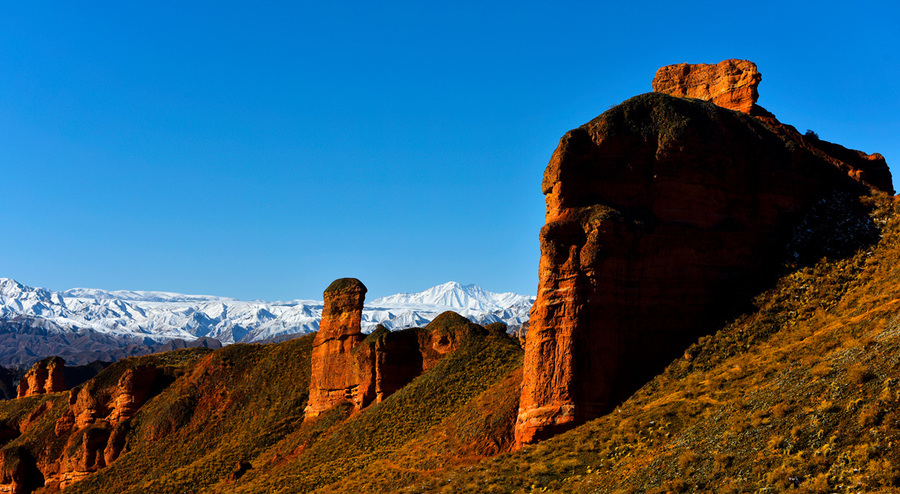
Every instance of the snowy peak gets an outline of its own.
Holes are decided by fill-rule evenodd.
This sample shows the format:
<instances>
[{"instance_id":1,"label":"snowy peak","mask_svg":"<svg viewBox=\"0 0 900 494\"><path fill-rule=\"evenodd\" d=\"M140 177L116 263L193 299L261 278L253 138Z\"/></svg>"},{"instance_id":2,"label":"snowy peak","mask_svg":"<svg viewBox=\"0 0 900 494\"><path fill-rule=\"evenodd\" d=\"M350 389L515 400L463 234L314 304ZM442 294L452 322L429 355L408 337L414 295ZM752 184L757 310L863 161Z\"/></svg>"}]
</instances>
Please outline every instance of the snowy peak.
<instances>
[{"instance_id":1,"label":"snowy peak","mask_svg":"<svg viewBox=\"0 0 900 494\"><path fill-rule=\"evenodd\" d=\"M488 312L498 310L505 310L519 303L533 303L534 298L509 292L499 294L485 290L473 284L463 285L457 282L451 281L417 293L402 293L376 299L369 304L375 307L384 306L400 306L423 305L438 306L446 308Z\"/></svg>"}]
</instances>

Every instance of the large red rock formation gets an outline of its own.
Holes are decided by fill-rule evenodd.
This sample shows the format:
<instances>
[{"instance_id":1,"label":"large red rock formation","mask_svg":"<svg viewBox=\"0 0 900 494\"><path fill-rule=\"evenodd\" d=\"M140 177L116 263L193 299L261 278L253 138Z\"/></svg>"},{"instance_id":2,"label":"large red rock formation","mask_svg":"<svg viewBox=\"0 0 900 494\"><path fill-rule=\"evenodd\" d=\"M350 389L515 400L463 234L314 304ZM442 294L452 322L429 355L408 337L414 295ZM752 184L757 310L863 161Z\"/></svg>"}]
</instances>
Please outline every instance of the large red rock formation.
<instances>
[{"instance_id":1,"label":"large red rock formation","mask_svg":"<svg viewBox=\"0 0 900 494\"><path fill-rule=\"evenodd\" d=\"M768 115L759 119L704 102L650 92L627 101L563 136L544 174L543 191L546 196L546 223L540 234L539 290L530 320L516 438L519 445L541 439L609 411L659 371L697 337L711 331L748 306L757 290L773 277L783 262L801 262L804 255L839 254L877 237L877 230L853 198L869 191L868 186L891 192L890 174L883 160L804 136ZM726 97L744 111L755 99L755 85L719 84L714 76L697 77L714 97L720 85L746 87L747 98ZM719 66L703 68L709 74L734 75ZM842 236L829 235L828 227L842 229ZM664 67L656 79L676 70ZM688 81L694 69L680 71ZM760 80L754 68L747 80Z\"/></svg>"},{"instance_id":2,"label":"large red rock formation","mask_svg":"<svg viewBox=\"0 0 900 494\"><path fill-rule=\"evenodd\" d=\"M352 352L366 337L361 331L361 320L366 288L360 281L354 278L342 278L331 283L324 293L324 306L319 328L313 344L312 357L312 367L308 405L305 409L305 418L314 417L340 403L350 402L358 409L362 406L362 399L359 393L359 386L363 379Z\"/></svg>"},{"instance_id":3,"label":"large red rock formation","mask_svg":"<svg viewBox=\"0 0 900 494\"><path fill-rule=\"evenodd\" d=\"M68 389L65 382L64 373L65 360L59 357L48 357L34 364L19 383L17 392L19 398L28 396L65 391Z\"/></svg>"},{"instance_id":4,"label":"large red rock formation","mask_svg":"<svg viewBox=\"0 0 900 494\"><path fill-rule=\"evenodd\" d=\"M754 63L746 60L729 59L716 64L692 64L682 63L659 68L652 82L653 91L669 94L674 96L701 99L729 109L749 113L758 99L758 86L762 78Z\"/></svg>"}]
</instances>

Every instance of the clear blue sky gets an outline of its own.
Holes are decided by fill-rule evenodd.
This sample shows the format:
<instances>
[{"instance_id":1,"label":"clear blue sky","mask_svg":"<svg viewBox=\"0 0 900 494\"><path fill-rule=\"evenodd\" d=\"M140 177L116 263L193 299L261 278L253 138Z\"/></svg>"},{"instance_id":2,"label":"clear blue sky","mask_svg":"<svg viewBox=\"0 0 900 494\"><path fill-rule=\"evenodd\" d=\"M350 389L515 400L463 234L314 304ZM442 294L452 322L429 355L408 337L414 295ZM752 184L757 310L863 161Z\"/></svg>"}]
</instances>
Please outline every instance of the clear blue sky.
<instances>
[{"instance_id":1,"label":"clear blue sky","mask_svg":"<svg viewBox=\"0 0 900 494\"><path fill-rule=\"evenodd\" d=\"M629 97L647 91L657 67L678 62L713 63L732 57L756 61L763 76L759 103L802 132L810 128L826 139L869 152L881 152L900 175L900 9L895 2L788 2L505 2L263 2L115 2L5 2L0 12L0 276L56 290L74 287L171 291L274 300L317 298L333 278L355 275L368 285L370 297L421 289L450 280L481 285L488 290L536 293L539 229L543 222L542 172L560 136Z\"/></svg>"}]
</instances>

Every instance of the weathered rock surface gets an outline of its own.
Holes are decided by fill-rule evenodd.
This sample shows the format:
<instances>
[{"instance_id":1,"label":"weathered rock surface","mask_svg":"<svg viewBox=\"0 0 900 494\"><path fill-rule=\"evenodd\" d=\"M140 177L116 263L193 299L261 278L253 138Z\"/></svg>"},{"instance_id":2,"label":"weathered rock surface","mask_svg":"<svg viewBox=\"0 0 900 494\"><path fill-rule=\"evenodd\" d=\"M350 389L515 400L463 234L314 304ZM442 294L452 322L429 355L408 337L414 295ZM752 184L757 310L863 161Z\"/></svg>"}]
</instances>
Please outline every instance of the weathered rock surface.
<instances>
[{"instance_id":1,"label":"weathered rock surface","mask_svg":"<svg viewBox=\"0 0 900 494\"><path fill-rule=\"evenodd\" d=\"M361 332L361 320L366 288L360 281L354 278L342 278L333 282L324 292L324 306L319 329L313 344L312 357L312 369L308 404L304 411L307 418L315 417L336 405L345 402L353 403L355 408L361 408L362 398L359 392L359 386L363 379L352 352L367 336Z\"/></svg>"},{"instance_id":2,"label":"weathered rock surface","mask_svg":"<svg viewBox=\"0 0 900 494\"><path fill-rule=\"evenodd\" d=\"M4 465L0 472L0 493L19 494L29 493L42 484L42 477L36 465L36 461L27 449L21 446L16 448L0 450L0 465Z\"/></svg>"},{"instance_id":3,"label":"weathered rock surface","mask_svg":"<svg viewBox=\"0 0 900 494\"><path fill-rule=\"evenodd\" d=\"M746 60L729 59L716 64L695 64L681 63L659 68L652 82L653 91L675 96L701 99L729 109L750 113L758 98L758 86L761 80L761 75L754 63Z\"/></svg>"},{"instance_id":4,"label":"weathered rock surface","mask_svg":"<svg viewBox=\"0 0 900 494\"><path fill-rule=\"evenodd\" d=\"M114 384L92 380L83 386L72 389L69 394L69 406L55 425L54 432L59 438L68 435L67 445L60 456L42 467L47 485L61 489L112 463L121 453L125 447L128 422L146 402L171 383L173 378L167 375L161 368L151 365L139 365L124 369Z\"/></svg>"},{"instance_id":5,"label":"weathered rock surface","mask_svg":"<svg viewBox=\"0 0 900 494\"><path fill-rule=\"evenodd\" d=\"M890 174L880 155L871 156L801 135L769 114L756 119L709 103L670 96L656 92L633 98L563 136L546 170L542 184L547 203L546 222L540 233L539 289L527 336L523 384L516 430L517 445L533 442L608 412L681 353L696 337L715 330L722 322L748 308L754 294L772 278L785 262L802 262L803 256L840 255L878 237L877 229L853 198L874 188L892 193ZM747 97L728 96L729 105L744 110L755 101L755 85L738 82L759 80L754 67L749 76L736 76L735 83ZM710 96L719 95L717 79L704 75ZM731 74L723 65L704 68L710 74ZM672 68L663 68L656 79L674 79ZM681 75L691 81L692 68ZM840 227L841 235L828 235Z\"/></svg>"},{"instance_id":6,"label":"weathered rock surface","mask_svg":"<svg viewBox=\"0 0 900 494\"><path fill-rule=\"evenodd\" d=\"M19 383L18 388L18 398L40 394L59 392L67 390L64 374L65 361L59 357L48 357L34 364Z\"/></svg>"}]
</instances>

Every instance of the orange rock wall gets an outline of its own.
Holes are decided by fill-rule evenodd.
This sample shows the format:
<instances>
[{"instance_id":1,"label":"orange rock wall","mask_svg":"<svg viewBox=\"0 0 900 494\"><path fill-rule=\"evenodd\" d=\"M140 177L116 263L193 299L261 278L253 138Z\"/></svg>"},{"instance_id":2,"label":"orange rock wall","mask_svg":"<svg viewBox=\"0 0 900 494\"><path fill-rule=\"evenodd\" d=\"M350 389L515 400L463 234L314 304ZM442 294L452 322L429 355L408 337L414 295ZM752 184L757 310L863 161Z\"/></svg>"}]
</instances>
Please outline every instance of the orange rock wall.
<instances>
[{"instance_id":1,"label":"orange rock wall","mask_svg":"<svg viewBox=\"0 0 900 494\"><path fill-rule=\"evenodd\" d=\"M127 427L126 422L134 416L141 407L170 381L160 368L148 364L124 370L114 387L98 387L92 380L83 387L74 388L70 393L69 408L56 423L55 432L57 436L69 435L70 441L78 442L67 445L61 457L46 465L41 465L47 484L61 489L109 465L122 453L126 441ZM79 440L79 431L83 431L84 437Z\"/></svg>"}]
</instances>

